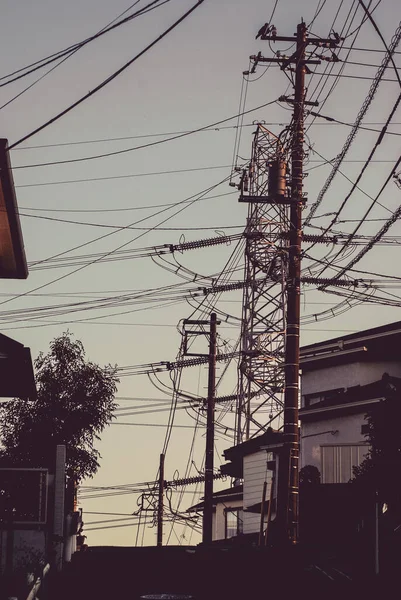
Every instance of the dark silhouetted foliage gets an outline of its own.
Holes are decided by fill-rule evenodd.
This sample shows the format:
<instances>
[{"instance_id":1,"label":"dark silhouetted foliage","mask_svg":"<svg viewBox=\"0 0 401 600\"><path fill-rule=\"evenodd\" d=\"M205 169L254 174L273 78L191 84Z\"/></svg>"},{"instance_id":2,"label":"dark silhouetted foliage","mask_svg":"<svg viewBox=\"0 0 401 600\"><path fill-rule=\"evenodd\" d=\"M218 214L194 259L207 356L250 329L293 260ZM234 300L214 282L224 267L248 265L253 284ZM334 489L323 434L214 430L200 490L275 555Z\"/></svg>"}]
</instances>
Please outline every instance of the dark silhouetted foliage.
<instances>
[{"instance_id":1,"label":"dark silhouetted foliage","mask_svg":"<svg viewBox=\"0 0 401 600\"><path fill-rule=\"evenodd\" d=\"M47 354L41 353L35 361L36 382L38 394L35 401L16 399L0 406L0 460L2 464L29 467L52 467L57 444L65 444L67 452L67 476L78 481L94 475L98 469L100 456L94 445L105 426L111 422L116 405L114 401L118 380L115 367L107 366L103 368L91 362L86 361L84 347L80 341L72 339L71 334L65 333L51 341L50 350Z\"/></svg>"},{"instance_id":2,"label":"dark silhouetted foliage","mask_svg":"<svg viewBox=\"0 0 401 600\"><path fill-rule=\"evenodd\" d=\"M317 485L321 483L321 476L319 471L317 467L312 465L305 465L299 472L299 486L312 485Z\"/></svg>"},{"instance_id":3,"label":"dark silhouetted foliage","mask_svg":"<svg viewBox=\"0 0 401 600\"><path fill-rule=\"evenodd\" d=\"M366 416L368 431L365 435L370 447L368 454L360 466L354 468L354 476L352 483L365 487L368 492L377 492L382 503L386 503L391 512L400 512L401 502L401 430L400 426L401 420L401 393L392 383L386 383L386 398L372 408Z\"/></svg>"}]
</instances>

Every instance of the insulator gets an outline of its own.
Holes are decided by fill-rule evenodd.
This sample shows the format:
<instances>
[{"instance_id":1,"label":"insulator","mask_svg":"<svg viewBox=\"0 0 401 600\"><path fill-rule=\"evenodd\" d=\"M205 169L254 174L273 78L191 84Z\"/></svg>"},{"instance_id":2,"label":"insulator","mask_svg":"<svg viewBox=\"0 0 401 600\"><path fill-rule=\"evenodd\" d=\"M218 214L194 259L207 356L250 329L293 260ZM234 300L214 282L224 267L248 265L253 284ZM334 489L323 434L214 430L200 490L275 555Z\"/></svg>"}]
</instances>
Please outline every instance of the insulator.
<instances>
[{"instance_id":1,"label":"insulator","mask_svg":"<svg viewBox=\"0 0 401 600\"><path fill-rule=\"evenodd\" d=\"M188 250L200 248L210 246L228 243L234 239L238 239L238 235L234 235L232 236L220 236L216 238L212 238L190 242L185 242L181 244L172 245L168 246L171 252Z\"/></svg>"},{"instance_id":2,"label":"insulator","mask_svg":"<svg viewBox=\"0 0 401 600\"><path fill-rule=\"evenodd\" d=\"M227 285L214 286L210 288L203 288L203 293L205 296L211 293L219 293L227 291L231 291L244 288L245 284L244 282L237 282L239 283L225 284Z\"/></svg>"},{"instance_id":3,"label":"insulator","mask_svg":"<svg viewBox=\"0 0 401 600\"><path fill-rule=\"evenodd\" d=\"M169 487L176 487L198 483L204 482L205 481L205 477L201 475L200 476L196 476L187 478L177 479L172 481L166 482L166 486ZM213 474L213 480L220 479L224 477L226 477L221 473L217 473Z\"/></svg>"},{"instance_id":4,"label":"insulator","mask_svg":"<svg viewBox=\"0 0 401 600\"><path fill-rule=\"evenodd\" d=\"M192 359L183 360L172 362L166 362L166 369L170 371L176 369L197 366L203 364L207 364L209 361L209 356L204 356L200 356ZM230 360L238 356L238 352L232 352L224 354L218 354L216 357L216 361L223 361Z\"/></svg>"},{"instance_id":5,"label":"insulator","mask_svg":"<svg viewBox=\"0 0 401 600\"><path fill-rule=\"evenodd\" d=\"M242 191L244 192L248 192L249 190L249 180L247 172L244 169L243 175L242 184Z\"/></svg>"},{"instance_id":6,"label":"insulator","mask_svg":"<svg viewBox=\"0 0 401 600\"><path fill-rule=\"evenodd\" d=\"M324 244L331 243L335 244L338 242L338 238L335 236L327 236L311 234L303 234L303 238L302 236L303 241L307 242L326 243Z\"/></svg>"},{"instance_id":7,"label":"insulator","mask_svg":"<svg viewBox=\"0 0 401 600\"><path fill-rule=\"evenodd\" d=\"M302 277L300 282L306 283L322 285L346 286L358 286L360 281L356 280L352 280L336 279L313 277Z\"/></svg>"}]
</instances>

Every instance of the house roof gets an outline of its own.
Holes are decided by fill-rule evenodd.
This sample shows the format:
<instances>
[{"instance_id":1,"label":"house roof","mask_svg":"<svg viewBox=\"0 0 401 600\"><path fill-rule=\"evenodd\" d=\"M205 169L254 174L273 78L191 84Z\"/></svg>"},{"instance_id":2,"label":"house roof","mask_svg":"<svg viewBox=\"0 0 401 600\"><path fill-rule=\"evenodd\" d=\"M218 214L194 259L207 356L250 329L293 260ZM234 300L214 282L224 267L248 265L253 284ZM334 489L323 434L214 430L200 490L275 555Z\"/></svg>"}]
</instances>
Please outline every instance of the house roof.
<instances>
[{"instance_id":1,"label":"house roof","mask_svg":"<svg viewBox=\"0 0 401 600\"><path fill-rule=\"evenodd\" d=\"M226 449L223 453L226 460L232 460L238 457L242 458L247 455L251 454L270 444L276 444L282 442L283 434L269 427L264 433L235 446Z\"/></svg>"},{"instance_id":2,"label":"house roof","mask_svg":"<svg viewBox=\"0 0 401 600\"><path fill-rule=\"evenodd\" d=\"M342 389L317 403L307 407L301 408L299 412L299 417L301 421L313 420L323 412L324 414L341 411L341 415L356 412L366 411L367 407L371 404L379 401L386 397L390 391L396 389L401 391L401 379L384 373L381 379L372 383L364 385L358 385Z\"/></svg>"},{"instance_id":3,"label":"house roof","mask_svg":"<svg viewBox=\"0 0 401 600\"><path fill-rule=\"evenodd\" d=\"M226 475L237 478L243 478L243 457L254 453L262 449L267 449L268 446L274 445L276 450L278 445L283 442L283 433L277 431L271 428L270 427L267 431L260 435L235 446L226 449L223 453L226 460L230 461L220 467L221 472Z\"/></svg>"},{"instance_id":4,"label":"house roof","mask_svg":"<svg viewBox=\"0 0 401 600\"><path fill-rule=\"evenodd\" d=\"M233 487L224 489L214 493L213 496L213 506L215 507L218 503L223 502L237 500L242 500L243 494L243 485L238 485ZM186 512L196 512L204 509L204 501L201 502L188 508Z\"/></svg>"},{"instance_id":5,"label":"house roof","mask_svg":"<svg viewBox=\"0 0 401 600\"><path fill-rule=\"evenodd\" d=\"M360 360L368 361L379 358L383 360L401 360L401 321L393 323L334 338L305 346L300 349L301 369L305 372L337 364Z\"/></svg>"}]
</instances>

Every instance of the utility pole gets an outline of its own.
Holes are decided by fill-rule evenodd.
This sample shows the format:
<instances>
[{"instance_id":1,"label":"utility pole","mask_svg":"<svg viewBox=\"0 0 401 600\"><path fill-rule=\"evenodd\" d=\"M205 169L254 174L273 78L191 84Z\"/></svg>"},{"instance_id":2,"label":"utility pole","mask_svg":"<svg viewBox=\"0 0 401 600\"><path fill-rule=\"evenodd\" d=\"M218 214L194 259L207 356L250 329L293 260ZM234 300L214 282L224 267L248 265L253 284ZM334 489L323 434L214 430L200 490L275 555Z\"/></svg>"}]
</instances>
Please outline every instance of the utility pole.
<instances>
[{"instance_id":1,"label":"utility pole","mask_svg":"<svg viewBox=\"0 0 401 600\"><path fill-rule=\"evenodd\" d=\"M164 468L165 456L162 452L160 455L159 477L158 488L158 499L157 522L157 546L162 548L163 534L163 520L164 498L164 489L165 485L164 476Z\"/></svg>"},{"instance_id":2,"label":"utility pole","mask_svg":"<svg viewBox=\"0 0 401 600\"><path fill-rule=\"evenodd\" d=\"M185 319L183 323L184 325L184 355L207 358L209 367L208 372L208 392L206 405L207 413L206 436L205 473L204 498L203 529L202 540L204 544L211 544L213 535L213 482L215 478L214 473L214 427L216 388L215 382L216 374L217 348L217 325L220 324L215 313L211 313L210 317L210 321ZM209 334L209 353L207 354L188 352L188 340L190 337ZM209 332L203 328L209 324ZM195 325L198 329L186 329ZM202 327L200 331L198 326Z\"/></svg>"},{"instance_id":3,"label":"utility pole","mask_svg":"<svg viewBox=\"0 0 401 600\"><path fill-rule=\"evenodd\" d=\"M285 362L284 423L284 434L285 444L280 460L278 498L278 522L283 528L282 534L285 541L296 543L298 536L298 479L299 443L298 420L299 376L300 331L300 296L303 184L304 134L305 68L306 26L303 22L297 26L294 108L293 116L294 126L291 153L291 192L287 292L287 316Z\"/></svg>"},{"instance_id":4,"label":"utility pole","mask_svg":"<svg viewBox=\"0 0 401 600\"><path fill-rule=\"evenodd\" d=\"M210 320L209 359L208 386L207 413L206 448L205 465L204 509L203 518L203 543L208 544L212 542L213 534L212 526L213 520L213 485L214 463L214 428L215 406L215 381L216 365L217 343L217 321L216 314L212 312Z\"/></svg>"},{"instance_id":5,"label":"utility pole","mask_svg":"<svg viewBox=\"0 0 401 600\"><path fill-rule=\"evenodd\" d=\"M284 443L279 459L277 510L277 541L280 545L295 544L298 538L298 471L299 449L298 412L299 386L300 307L302 212L305 200L303 190L304 130L304 105L318 106L316 102L305 101L305 74L310 72L307 64L320 64L320 59L331 62L339 61L333 50L341 40L335 32L330 39L308 38L306 24L302 21L297 27L296 37L278 36L274 25L265 24L258 33L257 37L272 42L296 42L296 49L289 57L277 52L275 58L264 58L260 53L251 57L253 61L252 74L258 63L267 62L279 64L282 70L295 71L294 98L283 96L279 99L293 105L290 146L287 152L291 157L290 190L280 194L260 193L255 196L242 194L240 200L275 205L282 204L289 207L289 225L286 250L288 262L284 298L285 326L284 373L284 417L283 421ZM274 169L268 171L268 188L271 189L276 175ZM315 46L314 59L306 56L307 45ZM321 51L329 50L330 56L316 53L317 47Z\"/></svg>"}]
</instances>

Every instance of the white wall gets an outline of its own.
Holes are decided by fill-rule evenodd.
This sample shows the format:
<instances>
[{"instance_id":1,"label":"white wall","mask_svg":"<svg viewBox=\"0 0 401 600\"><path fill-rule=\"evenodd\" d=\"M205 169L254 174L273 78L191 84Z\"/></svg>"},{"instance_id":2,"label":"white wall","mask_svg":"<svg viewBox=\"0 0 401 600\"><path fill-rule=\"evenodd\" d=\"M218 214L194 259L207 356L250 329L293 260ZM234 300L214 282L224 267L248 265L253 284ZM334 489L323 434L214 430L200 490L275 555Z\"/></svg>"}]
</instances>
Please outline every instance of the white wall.
<instances>
[{"instance_id":1,"label":"white wall","mask_svg":"<svg viewBox=\"0 0 401 600\"><path fill-rule=\"evenodd\" d=\"M357 385L365 385L379 380L385 372L392 376L401 377L401 363L394 361L386 361L380 362L357 362L329 367L303 373L301 383L302 396L344 387L345 388Z\"/></svg>"},{"instance_id":2,"label":"white wall","mask_svg":"<svg viewBox=\"0 0 401 600\"><path fill-rule=\"evenodd\" d=\"M301 429L301 467L308 465L315 465L321 472L321 446L326 445L355 444L365 443L366 439L361 432L361 426L366 423L365 419L366 409L362 409L359 414L326 418L323 417L317 421L311 422L302 422ZM372 383L381 379L384 372L392 376L401 377L401 363L394 361L377 361L373 362L357 362L329 367L302 373L302 406L304 406L304 396L339 388L345 388ZM325 431L338 431L334 436L330 433L320 434Z\"/></svg>"},{"instance_id":3,"label":"white wall","mask_svg":"<svg viewBox=\"0 0 401 600\"><path fill-rule=\"evenodd\" d=\"M301 468L306 465L314 465L321 471L321 445L355 444L366 443L365 437L361 432L361 426L366 423L364 416L365 411L358 414L321 419L317 422L303 422L301 429ZM319 434L326 431L338 431L333 435L330 433Z\"/></svg>"},{"instance_id":4,"label":"white wall","mask_svg":"<svg viewBox=\"0 0 401 600\"><path fill-rule=\"evenodd\" d=\"M64 545L62 539L64 535L65 511L65 487L66 475L65 471L66 457L66 445L57 445L56 450L56 463L55 476L54 499L54 512L53 531L55 538L53 545L55 556L54 562L57 570L61 570L63 565L63 557Z\"/></svg>"},{"instance_id":5,"label":"white wall","mask_svg":"<svg viewBox=\"0 0 401 600\"><path fill-rule=\"evenodd\" d=\"M243 504L243 500L228 500L223 503L219 502L216 506L216 510L213 516L213 540L219 540L225 538L225 516L224 511L228 508L242 508Z\"/></svg>"},{"instance_id":6,"label":"white wall","mask_svg":"<svg viewBox=\"0 0 401 600\"><path fill-rule=\"evenodd\" d=\"M261 503L263 490L264 480L268 483L267 488L266 499L268 500L270 496L270 489L272 476L272 472L267 470L267 453L264 449L244 457L243 469L244 473L244 509L254 504ZM246 534L259 532L260 528L260 515L244 511L244 533Z\"/></svg>"},{"instance_id":7,"label":"white wall","mask_svg":"<svg viewBox=\"0 0 401 600\"><path fill-rule=\"evenodd\" d=\"M70 534L70 532L72 521L72 517L73 519L71 512L66 516L65 523L64 548L64 562L70 562L72 558L72 555L76 552L77 548L77 538L76 534Z\"/></svg>"}]
</instances>

